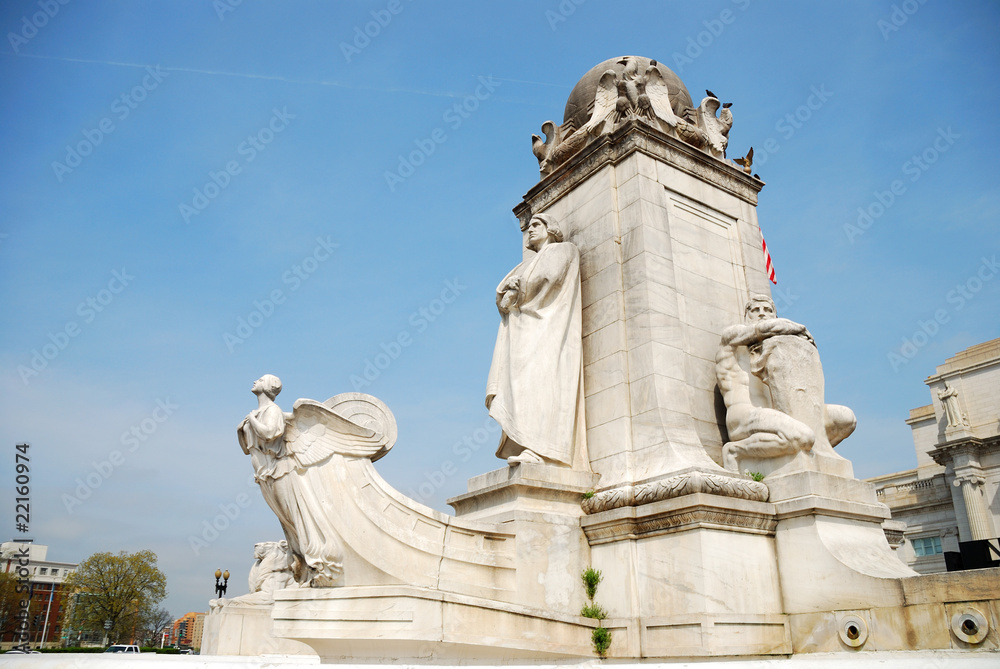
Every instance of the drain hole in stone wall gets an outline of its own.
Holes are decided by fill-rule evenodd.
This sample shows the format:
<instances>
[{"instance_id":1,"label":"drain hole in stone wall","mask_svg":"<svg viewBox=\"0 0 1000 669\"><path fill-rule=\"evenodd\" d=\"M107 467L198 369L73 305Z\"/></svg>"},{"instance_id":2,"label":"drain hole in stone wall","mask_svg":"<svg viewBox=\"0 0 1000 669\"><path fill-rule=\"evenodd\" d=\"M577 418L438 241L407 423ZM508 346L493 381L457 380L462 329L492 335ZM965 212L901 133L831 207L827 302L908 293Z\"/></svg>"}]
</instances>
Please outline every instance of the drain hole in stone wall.
<instances>
[{"instance_id":1,"label":"drain hole in stone wall","mask_svg":"<svg viewBox=\"0 0 1000 669\"><path fill-rule=\"evenodd\" d=\"M858 639L860 635L860 632L857 626L852 624L847 627L846 633L848 638L852 640Z\"/></svg>"},{"instance_id":2,"label":"drain hole in stone wall","mask_svg":"<svg viewBox=\"0 0 1000 669\"><path fill-rule=\"evenodd\" d=\"M961 626L962 631L969 636L973 636L977 634L979 630L978 626L974 620L970 618L966 618L966 619L962 621Z\"/></svg>"}]
</instances>

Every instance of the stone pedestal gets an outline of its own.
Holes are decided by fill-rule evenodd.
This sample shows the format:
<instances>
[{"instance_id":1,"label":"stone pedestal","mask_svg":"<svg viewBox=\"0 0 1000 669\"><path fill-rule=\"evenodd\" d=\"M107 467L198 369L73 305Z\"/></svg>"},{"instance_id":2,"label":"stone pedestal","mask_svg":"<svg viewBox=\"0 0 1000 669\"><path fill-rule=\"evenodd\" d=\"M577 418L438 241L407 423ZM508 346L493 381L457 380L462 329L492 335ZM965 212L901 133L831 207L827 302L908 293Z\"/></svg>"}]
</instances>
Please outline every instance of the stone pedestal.
<instances>
[{"instance_id":1,"label":"stone pedestal","mask_svg":"<svg viewBox=\"0 0 1000 669\"><path fill-rule=\"evenodd\" d=\"M241 607L233 606L224 608L205 617L204 633L200 652L204 655L301 655L315 656L315 651L306 644L291 639L276 637L272 631L272 607Z\"/></svg>"},{"instance_id":2,"label":"stone pedestal","mask_svg":"<svg viewBox=\"0 0 1000 669\"><path fill-rule=\"evenodd\" d=\"M471 478L468 483L468 492L448 500L448 504L455 508L456 516L469 520L497 523L509 522L514 518L515 512L541 512L578 518L583 514L581 503L585 494L593 491L599 479L597 475L565 468L536 464L520 464L513 467L508 466Z\"/></svg>"},{"instance_id":3,"label":"stone pedestal","mask_svg":"<svg viewBox=\"0 0 1000 669\"><path fill-rule=\"evenodd\" d=\"M581 506L585 493L592 492L599 477L591 473L538 464L520 464L513 467L507 466L470 479L468 484L469 492L448 500L462 520L486 522L516 534L517 591L523 603L575 615L585 602L579 574L590 564L590 552L586 538L580 528Z\"/></svg>"},{"instance_id":4,"label":"stone pedestal","mask_svg":"<svg viewBox=\"0 0 1000 669\"><path fill-rule=\"evenodd\" d=\"M632 618L637 649L645 658L672 655L732 655L737 645L746 653L765 655L790 653L790 635L783 612L774 542L774 506L763 502L701 493L695 493L638 506L625 506L589 515L581 521L591 545L594 566L605 575L597 597L614 618Z\"/></svg>"},{"instance_id":5,"label":"stone pedestal","mask_svg":"<svg viewBox=\"0 0 1000 669\"><path fill-rule=\"evenodd\" d=\"M764 184L734 167L639 121L630 121L584 148L531 189L514 212L525 224L534 213L552 214L562 225L566 240L575 243L581 254L585 401L588 446L593 470L601 475L600 490L664 477L693 467L705 472L719 472L721 457L720 404L715 381L715 357L723 327L740 321L749 293L769 294L755 212L757 193Z\"/></svg>"},{"instance_id":6,"label":"stone pedestal","mask_svg":"<svg viewBox=\"0 0 1000 669\"><path fill-rule=\"evenodd\" d=\"M887 507L877 501L874 486L864 482L815 471L801 471L766 479L777 522L775 536L784 612L795 613L893 606L904 604L899 579L917 575L901 562L890 547L882 524L890 515Z\"/></svg>"}]
</instances>

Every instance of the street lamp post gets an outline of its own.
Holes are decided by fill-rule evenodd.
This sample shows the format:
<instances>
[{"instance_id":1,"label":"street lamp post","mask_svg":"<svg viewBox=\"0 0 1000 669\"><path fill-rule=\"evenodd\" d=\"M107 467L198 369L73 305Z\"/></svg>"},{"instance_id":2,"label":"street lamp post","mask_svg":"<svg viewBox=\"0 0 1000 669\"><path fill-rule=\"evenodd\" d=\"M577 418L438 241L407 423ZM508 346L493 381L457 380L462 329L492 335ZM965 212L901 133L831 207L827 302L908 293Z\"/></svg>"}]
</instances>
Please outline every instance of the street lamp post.
<instances>
[{"instance_id":1,"label":"street lamp post","mask_svg":"<svg viewBox=\"0 0 1000 669\"><path fill-rule=\"evenodd\" d=\"M228 570L224 572L218 569L214 573L215 579L215 591L218 598L223 598L227 590L228 580L230 574ZM220 584L220 577L224 579Z\"/></svg>"}]
</instances>

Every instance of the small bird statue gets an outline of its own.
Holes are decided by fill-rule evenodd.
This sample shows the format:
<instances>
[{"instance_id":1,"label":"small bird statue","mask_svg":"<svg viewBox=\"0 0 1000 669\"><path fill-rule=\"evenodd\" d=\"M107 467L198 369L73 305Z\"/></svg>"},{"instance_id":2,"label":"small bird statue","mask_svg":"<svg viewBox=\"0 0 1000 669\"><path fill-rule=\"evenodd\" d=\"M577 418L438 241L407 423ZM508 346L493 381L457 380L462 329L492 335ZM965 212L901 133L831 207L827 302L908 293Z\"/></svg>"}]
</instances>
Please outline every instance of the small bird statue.
<instances>
[{"instance_id":1,"label":"small bird statue","mask_svg":"<svg viewBox=\"0 0 1000 669\"><path fill-rule=\"evenodd\" d=\"M753 156L753 148L751 147L745 157L735 159L734 162L741 166L743 170L746 174L751 174L752 170L751 168Z\"/></svg>"}]
</instances>

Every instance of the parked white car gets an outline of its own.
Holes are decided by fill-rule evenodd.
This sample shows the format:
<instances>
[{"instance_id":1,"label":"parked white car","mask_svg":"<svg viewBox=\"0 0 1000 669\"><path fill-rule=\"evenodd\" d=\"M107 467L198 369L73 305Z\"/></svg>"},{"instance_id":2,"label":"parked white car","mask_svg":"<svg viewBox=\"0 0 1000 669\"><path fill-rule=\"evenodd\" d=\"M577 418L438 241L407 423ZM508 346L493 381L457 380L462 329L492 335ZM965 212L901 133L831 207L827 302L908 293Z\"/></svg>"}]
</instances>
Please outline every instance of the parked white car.
<instances>
[{"instance_id":1,"label":"parked white car","mask_svg":"<svg viewBox=\"0 0 1000 669\"><path fill-rule=\"evenodd\" d=\"M139 654L140 652L139 646L135 645L130 645L116 644L108 647L104 652L107 653L130 653Z\"/></svg>"}]
</instances>

